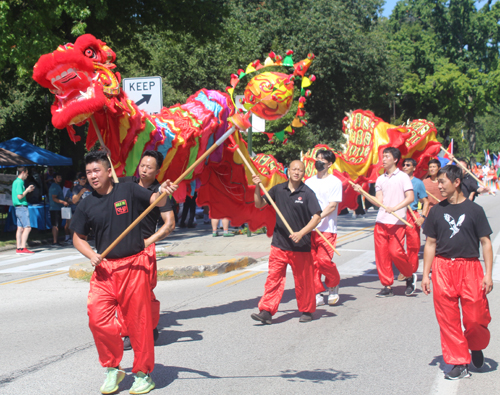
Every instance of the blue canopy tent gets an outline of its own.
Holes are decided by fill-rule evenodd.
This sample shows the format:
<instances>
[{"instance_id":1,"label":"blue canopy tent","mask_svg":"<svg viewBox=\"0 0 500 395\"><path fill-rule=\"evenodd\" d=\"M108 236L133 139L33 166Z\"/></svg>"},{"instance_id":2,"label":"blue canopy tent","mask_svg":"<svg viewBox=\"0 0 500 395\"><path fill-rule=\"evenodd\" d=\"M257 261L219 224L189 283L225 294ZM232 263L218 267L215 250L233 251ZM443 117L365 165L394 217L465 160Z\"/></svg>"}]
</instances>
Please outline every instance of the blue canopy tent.
<instances>
[{"instance_id":1,"label":"blue canopy tent","mask_svg":"<svg viewBox=\"0 0 500 395\"><path fill-rule=\"evenodd\" d=\"M20 165L29 166L37 165L44 166L70 166L74 163L71 158L65 157L52 152L29 143L17 137L10 140L0 143L0 154L5 154L0 156L0 168L15 167ZM40 226L33 226L42 229L50 229L50 220L47 220L48 216L46 201L45 199L42 206L33 205L29 207L30 211L30 222L35 219L40 223ZM11 208L5 226L4 231L9 231L15 228L15 224L13 219L15 215L13 206ZM42 191L44 195L47 191L42 184Z\"/></svg>"},{"instance_id":2,"label":"blue canopy tent","mask_svg":"<svg viewBox=\"0 0 500 395\"><path fill-rule=\"evenodd\" d=\"M73 163L72 159L57 154L29 143L20 138L16 137L13 139L0 143L0 148L7 150L27 159L35 164L43 166L71 166ZM18 166L13 164L6 165L2 165L0 162L0 168L11 167Z\"/></svg>"}]
</instances>

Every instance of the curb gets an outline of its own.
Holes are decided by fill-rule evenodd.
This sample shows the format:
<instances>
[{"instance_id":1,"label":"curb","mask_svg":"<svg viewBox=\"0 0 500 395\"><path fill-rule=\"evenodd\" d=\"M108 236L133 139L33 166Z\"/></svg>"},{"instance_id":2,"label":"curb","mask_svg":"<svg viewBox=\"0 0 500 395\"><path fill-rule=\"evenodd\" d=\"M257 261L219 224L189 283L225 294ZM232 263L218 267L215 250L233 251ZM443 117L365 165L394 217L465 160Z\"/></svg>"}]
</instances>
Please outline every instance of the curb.
<instances>
[{"instance_id":1,"label":"curb","mask_svg":"<svg viewBox=\"0 0 500 395\"><path fill-rule=\"evenodd\" d=\"M159 281L199 277L209 277L230 272L250 265L258 261L254 258L246 256L218 262L214 264L208 265L176 266L158 268L157 275ZM90 281L94 269L89 262L72 264L69 270L69 277L72 278L81 280Z\"/></svg>"}]
</instances>

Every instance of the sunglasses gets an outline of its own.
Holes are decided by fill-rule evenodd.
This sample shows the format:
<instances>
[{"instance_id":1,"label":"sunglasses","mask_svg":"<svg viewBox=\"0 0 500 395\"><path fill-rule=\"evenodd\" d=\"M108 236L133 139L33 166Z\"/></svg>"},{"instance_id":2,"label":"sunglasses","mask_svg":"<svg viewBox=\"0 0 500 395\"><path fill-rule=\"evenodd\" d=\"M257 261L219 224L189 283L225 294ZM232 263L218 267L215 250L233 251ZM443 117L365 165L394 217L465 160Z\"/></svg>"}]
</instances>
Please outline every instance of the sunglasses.
<instances>
[{"instance_id":1,"label":"sunglasses","mask_svg":"<svg viewBox=\"0 0 500 395\"><path fill-rule=\"evenodd\" d=\"M412 167L412 164L408 163L404 164L403 163L403 167Z\"/></svg>"}]
</instances>

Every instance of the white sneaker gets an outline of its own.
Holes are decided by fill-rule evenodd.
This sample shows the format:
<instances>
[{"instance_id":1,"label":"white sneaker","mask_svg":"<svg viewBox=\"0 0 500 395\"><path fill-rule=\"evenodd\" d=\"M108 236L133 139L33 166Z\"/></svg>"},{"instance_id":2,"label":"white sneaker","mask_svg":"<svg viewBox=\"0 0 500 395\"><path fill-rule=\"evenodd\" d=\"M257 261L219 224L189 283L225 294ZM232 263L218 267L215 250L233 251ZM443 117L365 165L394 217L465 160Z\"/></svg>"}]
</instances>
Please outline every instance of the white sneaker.
<instances>
[{"instance_id":1,"label":"white sneaker","mask_svg":"<svg viewBox=\"0 0 500 395\"><path fill-rule=\"evenodd\" d=\"M330 305L334 305L339 301L339 297L338 292L339 286L337 286L335 287L329 288L328 303Z\"/></svg>"},{"instance_id":2,"label":"white sneaker","mask_svg":"<svg viewBox=\"0 0 500 395\"><path fill-rule=\"evenodd\" d=\"M355 212L352 213L352 218L355 219L356 219L357 216Z\"/></svg>"},{"instance_id":3,"label":"white sneaker","mask_svg":"<svg viewBox=\"0 0 500 395\"><path fill-rule=\"evenodd\" d=\"M316 294L316 306L320 306L325 304L324 299L321 293L317 293L319 294Z\"/></svg>"}]
</instances>

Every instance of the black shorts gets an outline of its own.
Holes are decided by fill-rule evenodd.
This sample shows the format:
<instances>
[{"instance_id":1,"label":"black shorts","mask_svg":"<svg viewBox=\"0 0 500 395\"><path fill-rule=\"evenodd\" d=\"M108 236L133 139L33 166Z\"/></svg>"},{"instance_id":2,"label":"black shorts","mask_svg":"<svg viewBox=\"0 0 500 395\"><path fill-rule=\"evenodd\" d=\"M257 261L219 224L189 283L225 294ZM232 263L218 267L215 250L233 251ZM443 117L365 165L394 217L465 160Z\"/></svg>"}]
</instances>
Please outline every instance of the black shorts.
<instances>
[{"instance_id":1,"label":"black shorts","mask_svg":"<svg viewBox=\"0 0 500 395\"><path fill-rule=\"evenodd\" d=\"M61 227L62 225L62 221L61 210L50 210L50 214L51 222L52 227Z\"/></svg>"}]
</instances>

